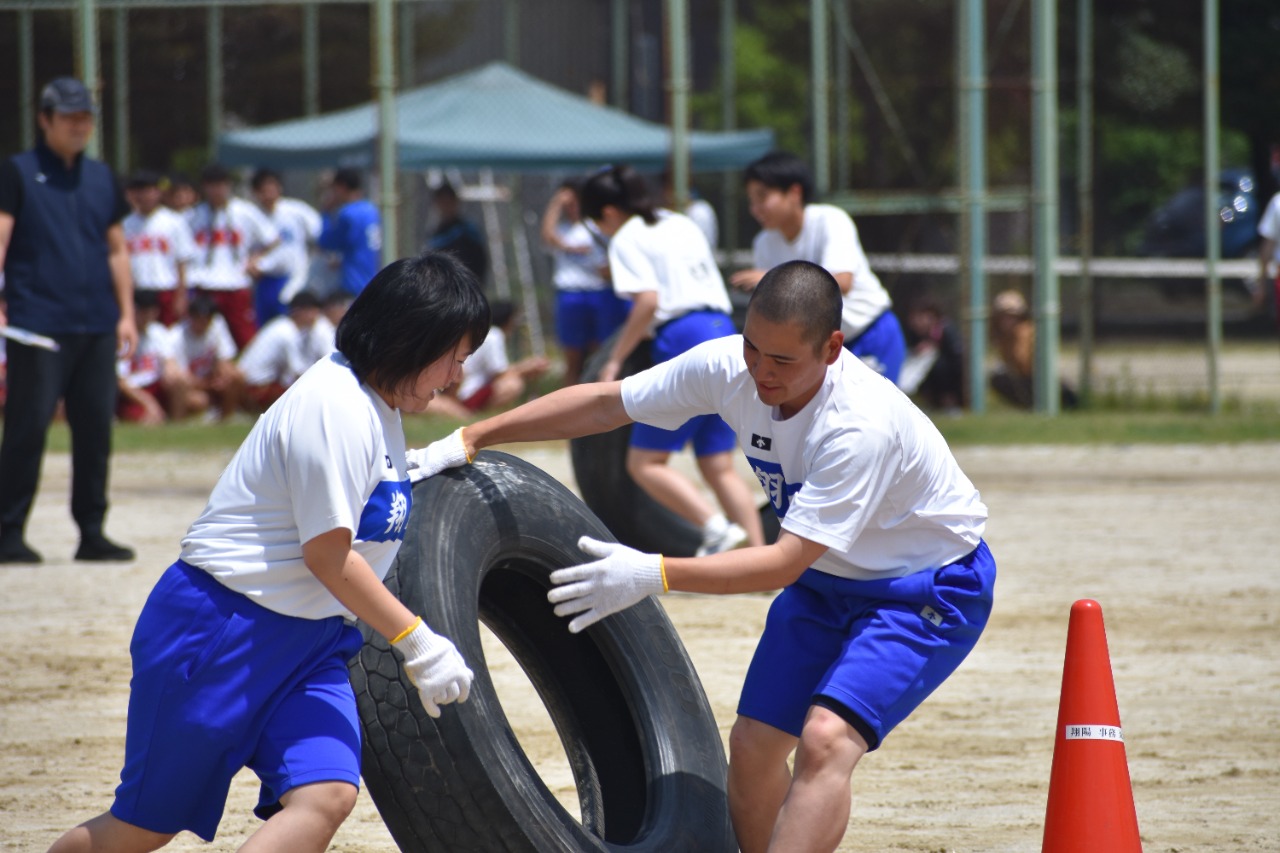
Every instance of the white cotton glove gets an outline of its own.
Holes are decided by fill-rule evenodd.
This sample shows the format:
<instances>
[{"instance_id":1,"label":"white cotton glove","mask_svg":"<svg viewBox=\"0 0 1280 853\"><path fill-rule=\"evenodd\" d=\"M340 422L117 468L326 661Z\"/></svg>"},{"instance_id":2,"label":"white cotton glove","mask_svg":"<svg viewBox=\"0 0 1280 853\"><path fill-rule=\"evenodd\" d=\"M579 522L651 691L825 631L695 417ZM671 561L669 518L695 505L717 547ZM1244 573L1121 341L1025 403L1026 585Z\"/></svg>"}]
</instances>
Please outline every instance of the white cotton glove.
<instances>
[{"instance_id":1,"label":"white cotton glove","mask_svg":"<svg viewBox=\"0 0 1280 853\"><path fill-rule=\"evenodd\" d=\"M406 451L406 458L408 465L410 482L415 483L447 469L464 465L470 461L463 437L463 428L459 428L448 436L431 443L427 447Z\"/></svg>"},{"instance_id":2,"label":"white cotton glove","mask_svg":"<svg viewBox=\"0 0 1280 853\"><path fill-rule=\"evenodd\" d=\"M450 639L434 633L420 619L411 631L393 644L403 654L405 671L418 689L423 706L432 718L441 716L440 705L466 701L474 675Z\"/></svg>"},{"instance_id":3,"label":"white cotton glove","mask_svg":"<svg viewBox=\"0 0 1280 853\"><path fill-rule=\"evenodd\" d=\"M582 536L577 547L600 560L557 570L549 576L555 586L547 593L548 600L557 606L553 609L557 617L583 613L569 623L569 631L577 633L602 618L626 608L649 596L666 592L666 583L662 555L643 553L618 543L610 543Z\"/></svg>"}]
</instances>

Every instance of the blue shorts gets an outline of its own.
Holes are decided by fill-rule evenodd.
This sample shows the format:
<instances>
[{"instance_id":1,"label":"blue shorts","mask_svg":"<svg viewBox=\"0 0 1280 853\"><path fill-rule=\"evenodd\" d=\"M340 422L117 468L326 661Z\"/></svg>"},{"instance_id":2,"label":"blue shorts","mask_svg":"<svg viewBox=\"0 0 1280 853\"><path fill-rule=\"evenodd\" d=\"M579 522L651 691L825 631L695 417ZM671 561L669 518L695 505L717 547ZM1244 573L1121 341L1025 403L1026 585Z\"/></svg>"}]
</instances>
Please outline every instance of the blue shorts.
<instances>
[{"instance_id":1,"label":"blue shorts","mask_svg":"<svg viewBox=\"0 0 1280 853\"><path fill-rule=\"evenodd\" d=\"M899 578L867 581L849 580L810 569L775 598L744 683L737 714L761 721L799 738L810 705L819 704L835 710L865 737L872 750L958 667L977 642L991 612L996 566L984 541L969 555L944 567Z\"/></svg>"},{"instance_id":2,"label":"blue shorts","mask_svg":"<svg viewBox=\"0 0 1280 853\"><path fill-rule=\"evenodd\" d=\"M609 288L590 291L557 291L556 306L556 334L562 346L577 349L583 349L601 344L623 324L629 311L630 303L620 298Z\"/></svg>"},{"instance_id":3,"label":"blue shorts","mask_svg":"<svg viewBox=\"0 0 1280 853\"><path fill-rule=\"evenodd\" d=\"M711 414L694 416L673 431L641 423L634 423L629 444L636 449L677 453L692 441L696 457L706 456L733 450L737 445L736 434L719 415ZM658 328L652 347L654 363L662 363L706 341L717 339L735 333L731 318L722 312L708 310L691 312L668 322Z\"/></svg>"},{"instance_id":4,"label":"blue shorts","mask_svg":"<svg viewBox=\"0 0 1280 853\"><path fill-rule=\"evenodd\" d=\"M253 770L262 782L256 814L265 819L280 810L279 797L297 786L324 781L342 781L359 786L361 734L346 663L362 647L361 633L338 616L314 621L278 614L229 589L203 571L178 561L160 577L137 622L130 649L133 664L124 765L111 812L116 818L154 832L168 834L188 830L209 842L214 838L233 776L245 765Z\"/></svg>"},{"instance_id":5,"label":"blue shorts","mask_svg":"<svg viewBox=\"0 0 1280 853\"><path fill-rule=\"evenodd\" d=\"M845 344L847 349L878 372L896 384L899 378L906 354L905 338L899 321L892 310L886 310L864 330L862 334Z\"/></svg>"},{"instance_id":6,"label":"blue shorts","mask_svg":"<svg viewBox=\"0 0 1280 853\"><path fill-rule=\"evenodd\" d=\"M261 276L254 284L256 321L259 329L275 317L286 313L288 309L281 301L281 295L285 286L288 282L288 277L282 276Z\"/></svg>"}]
</instances>

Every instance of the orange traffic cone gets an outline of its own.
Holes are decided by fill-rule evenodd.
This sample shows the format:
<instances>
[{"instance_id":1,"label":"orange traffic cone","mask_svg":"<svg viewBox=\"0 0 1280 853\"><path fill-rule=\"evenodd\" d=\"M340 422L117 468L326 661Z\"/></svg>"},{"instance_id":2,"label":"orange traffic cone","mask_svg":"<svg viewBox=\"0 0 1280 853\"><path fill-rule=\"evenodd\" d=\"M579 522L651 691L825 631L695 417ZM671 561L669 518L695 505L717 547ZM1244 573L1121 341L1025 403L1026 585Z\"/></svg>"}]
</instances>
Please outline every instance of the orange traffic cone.
<instances>
[{"instance_id":1,"label":"orange traffic cone","mask_svg":"<svg viewBox=\"0 0 1280 853\"><path fill-rule=\"evenodd\" d=\"M1095 600L1077 600L1071 609L1042 851L1046 853L1141 853L1141 845L1101 608Z\"/></svg>"}]
</instances>

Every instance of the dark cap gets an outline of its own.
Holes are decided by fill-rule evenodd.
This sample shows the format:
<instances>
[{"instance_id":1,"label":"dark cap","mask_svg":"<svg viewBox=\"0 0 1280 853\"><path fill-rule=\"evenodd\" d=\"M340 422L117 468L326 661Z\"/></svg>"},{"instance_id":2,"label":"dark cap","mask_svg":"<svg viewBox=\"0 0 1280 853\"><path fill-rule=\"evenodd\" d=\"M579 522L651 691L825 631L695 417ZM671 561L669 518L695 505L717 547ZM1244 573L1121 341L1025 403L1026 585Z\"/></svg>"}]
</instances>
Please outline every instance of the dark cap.
<instances>
[{"instance_id":1,"label":"dark cap","mask_svg":"<svg viewBox=\"0 0 1280 853\"><path fill-rule=\"evenodd\" d=\"M48 83L42 91L40 101L40 111L52 111L60 113L68 113L87 112L96 114L97 108L87 87L78 79L71 77L59 77Z\"/></svg>"}]
</instances>

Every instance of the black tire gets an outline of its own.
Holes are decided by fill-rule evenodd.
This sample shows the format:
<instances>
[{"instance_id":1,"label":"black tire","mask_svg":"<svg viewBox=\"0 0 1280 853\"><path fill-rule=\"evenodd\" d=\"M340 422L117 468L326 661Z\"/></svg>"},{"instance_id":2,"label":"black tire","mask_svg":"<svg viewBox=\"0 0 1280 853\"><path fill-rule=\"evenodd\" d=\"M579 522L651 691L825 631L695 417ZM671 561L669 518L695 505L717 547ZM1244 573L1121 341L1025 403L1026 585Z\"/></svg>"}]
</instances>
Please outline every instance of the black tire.
<instances>
[{"instance_id":1,"label":"black tire","mask_svg":"<svg viewBox=\"0 0 1280 853\"><path fill-rule=\"evenodd\" d=\"M701 531L687 520L658 503L639 487L626 471L626 459L631 427L626 426L616 430L570 440L570 452L574 473L583 501L604 523L618 541L642 551L673 556L693 556L701 542ZM653 365L647 340L635 349L623 365L620 378L625 378ZM594 381L612 349L612 339L599 349L584 365L582 382ZM779 522L771 504L766 501L759 510L766 543L775 541L779 531Z\"/></svg>"},{"instance_id":2,"label":"black tire","mask_svg":"<svg viewBox=\"0 0 1280 853\"><path fill-rule=\"evenodd\" d=\"M364 734L364 780L377 807L401 851L653 851L736 851L728 816L725 759L719 733L697 675L663 609L650 598L573 636L546 600L550 571L585 559L575 544L582 534L609 539L608 531L570 491L534 466L504 453L485 452L471 465L423 481L415 487L412 514L400 555L384 582L436 631L452 639L476 674L467 703L446 706L438 720L427 716L396 655L382 638L363 627L367 642L350 667ZM479 625L481 621L502 640L534 685L558 731L576 781L583 818L580 824L555 800L520 747L508 723L484 664Z\"/></svg>"}]
</instances>

